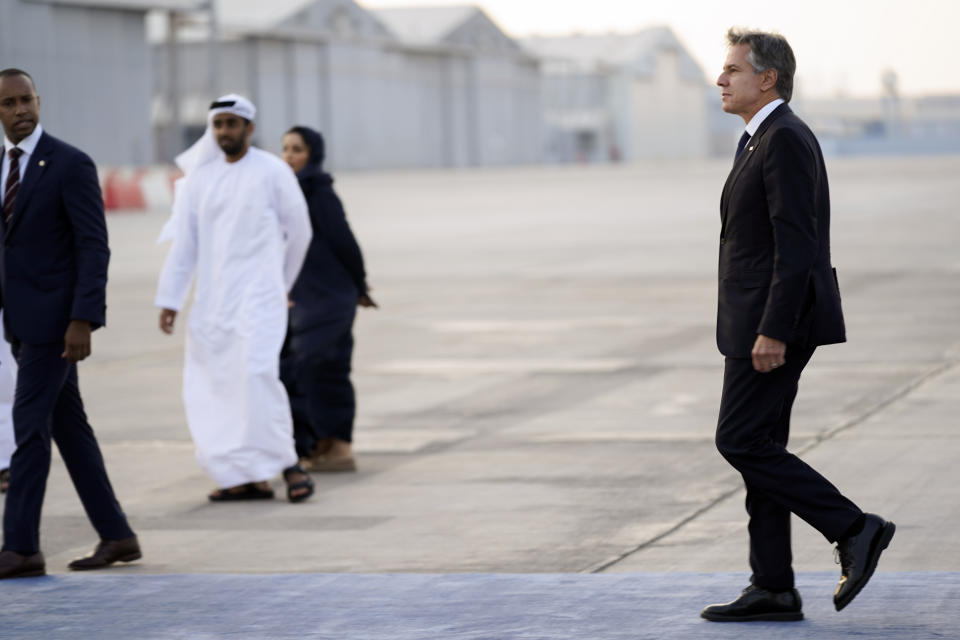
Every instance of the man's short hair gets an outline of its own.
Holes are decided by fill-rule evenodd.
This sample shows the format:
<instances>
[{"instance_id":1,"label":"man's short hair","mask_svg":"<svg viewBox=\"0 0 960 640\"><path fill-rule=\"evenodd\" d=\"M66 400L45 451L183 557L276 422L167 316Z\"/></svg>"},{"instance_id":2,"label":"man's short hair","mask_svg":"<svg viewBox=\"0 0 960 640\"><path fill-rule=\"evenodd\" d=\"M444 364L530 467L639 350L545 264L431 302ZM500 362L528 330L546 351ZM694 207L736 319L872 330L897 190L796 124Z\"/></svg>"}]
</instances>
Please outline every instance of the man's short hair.
<instances>
[{"instance_id":1,"label":"man's short hair","mask_svg":"<svg viewBox=\"0 0 960 640\"><path fill-rule=\"evenodd\" d=\"M34 87L36 89L35 83L31 75L25 71L17 68L7 68L0 71L0 79L9 77L18 76L23 76L29 79L31 83Z\"/></svg>"},{"instance_id":2,"label":"man's short hair","mask_svg":"<svg viewBox=\"0 0 960 640\"><path fill-rule=\"evenodd\" d=\"M787 40L781 34L749 30L734 27L727 32L727 40L730 47L742 44L747 44L750 50L747 56L747 60L754 69L754 73L760 73L771 68L777 71L777 79L775 89L780 97L789 102L792 96L794 75L796 70L796 60L793 52Z\"/></svg>"}]
</instances>

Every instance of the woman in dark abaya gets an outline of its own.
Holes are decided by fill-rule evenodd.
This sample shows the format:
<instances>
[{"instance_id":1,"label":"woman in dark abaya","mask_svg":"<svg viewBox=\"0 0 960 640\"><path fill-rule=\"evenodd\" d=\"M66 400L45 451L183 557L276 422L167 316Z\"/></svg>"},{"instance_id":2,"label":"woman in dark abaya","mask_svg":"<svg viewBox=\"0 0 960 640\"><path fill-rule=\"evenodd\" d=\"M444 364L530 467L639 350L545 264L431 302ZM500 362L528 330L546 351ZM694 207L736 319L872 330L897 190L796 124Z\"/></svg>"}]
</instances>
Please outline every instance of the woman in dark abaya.
<instances>
[{"instance_id":1,"label":"woman in dark abaya","mask_svg":"<svg viewBox=\"0 0 960 640\"><path fill-rule=\"evenodd\" d=\"M287 337L281 357L281 377L290 397L297 450L305 470L319 472L357 470L352 448L354 418L356 409L355 394L350 378L353 343L352 328L357 306L377 307L369 295L362 254L348 223L340 200L333 189L333 178L323 170L325 147L321 134L307 127L294 126L283 137L283 158L295 171L309 207L313 236L304 264L290 295L291 304Z\"/></svg>"}]
</instances>

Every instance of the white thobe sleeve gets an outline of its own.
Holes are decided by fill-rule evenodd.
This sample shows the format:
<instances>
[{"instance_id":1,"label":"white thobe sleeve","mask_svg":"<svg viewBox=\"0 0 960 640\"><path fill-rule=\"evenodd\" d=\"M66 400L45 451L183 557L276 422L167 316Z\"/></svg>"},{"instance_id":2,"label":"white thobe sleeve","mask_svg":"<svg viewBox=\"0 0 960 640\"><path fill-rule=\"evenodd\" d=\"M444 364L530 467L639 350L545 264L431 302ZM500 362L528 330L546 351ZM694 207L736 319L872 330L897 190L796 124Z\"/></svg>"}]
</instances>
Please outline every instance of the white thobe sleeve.
<instances>
[{"instance_id":1,"label":"white thobe sleeve","mask_svg":"<svg viewBox=\"0 0 960 640\"><path fill-rule=\"evenodd\" d=\"M175 194L172 219L175 223L173 242L160 274L155 302L157 307L179 311L184 306L196 265L198 240L197 235L197 219L185 178L180 178L175 186Z\"/></svg>"},{"instance_id":2,"label":"white thobe sleeve","mask_svg":"<svg viewBox=\"0 0 960 640\"><path fill-rule=\"evenodd\" d=\"M280 170L277 185L278 215L285 243L284 276L287 293L292 288L300 271L307 253L312 235L312 228L307 204L298 181L292 171Z\"/></svg>"},{"instance_id":3,"label":"white thobe sleeve","mask_svg":"<svg viewBox=\"0 0 960 640\"><path fill-rule=\"evenodd\" d=\"M4 338L0 335L0 469L9 469L11 457L16 449L16 442L13 425L12 410L15 395L17 364L12 355L10 346ZM2 326L3 309L0 309L0 326Z\"/></svg>"}]
</instances>

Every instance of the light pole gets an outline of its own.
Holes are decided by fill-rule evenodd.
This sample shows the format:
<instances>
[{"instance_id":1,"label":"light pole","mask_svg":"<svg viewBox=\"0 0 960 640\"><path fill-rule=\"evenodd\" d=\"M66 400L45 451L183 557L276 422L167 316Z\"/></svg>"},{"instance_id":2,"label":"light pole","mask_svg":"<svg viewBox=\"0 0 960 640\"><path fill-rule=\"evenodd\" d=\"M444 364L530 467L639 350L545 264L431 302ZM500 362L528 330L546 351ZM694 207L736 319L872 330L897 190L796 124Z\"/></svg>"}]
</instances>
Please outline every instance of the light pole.
<instances>
[{"instance_id":1,"label":"light pole","mask_svg":"<svg viewBox=\"0 0 960 640\"><path fill-rule=\"evenodd\" d=\"M216 4L216 0L207 0L205 8L208 14L208 38L207 42L208 54L208 70L207 87L212 96L216 96L220 95L218 83L218 20Z\"/></svg>"},{"instance_id":2,"label":"light pole","mask_svg":"<svg viewBox=\"0 0 960 640\"><path fill-rule=\"evenodd\" d=\"M167 136L167 152L164 159L170 161L175 157L182 143L182 128L180 108L179 57L177 34L179 15L176 11L171 10L168 14L167 43L167 94L169 102L170 114Z\"/></svg>"}]
</instances>

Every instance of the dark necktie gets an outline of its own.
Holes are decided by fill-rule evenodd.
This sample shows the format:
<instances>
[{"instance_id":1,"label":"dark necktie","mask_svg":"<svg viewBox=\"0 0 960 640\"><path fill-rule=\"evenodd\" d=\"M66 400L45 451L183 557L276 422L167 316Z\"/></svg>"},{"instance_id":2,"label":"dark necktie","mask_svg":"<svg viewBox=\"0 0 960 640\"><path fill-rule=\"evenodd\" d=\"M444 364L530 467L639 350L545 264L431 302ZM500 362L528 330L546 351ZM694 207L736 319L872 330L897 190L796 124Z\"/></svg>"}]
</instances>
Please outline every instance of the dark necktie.
<instances>
[{"instance_id":1,"label":"dark necktie","mask_svg":"<svg viewBox=\"0 0 960 640\"><path fill-rule=\"evenodd\" d=\"M8 176L4 190L3 211L5 226L9 226L15 205L17 193L19 189L20 179L19 158L24 152L20 149L16 147L9 150L10 165Z\"/></svg>"},{"instance_id":2,"label":"dark necktie","mask_svg":"<svg viewBox=\"0 0 960 640\"><path fill-rule=\"evenodd\" d=\"M744 131L744 132L739 140L735 155L735 162L739 157L746 145L751 136L748 132Z\"/></svg>"}]
</instances>

